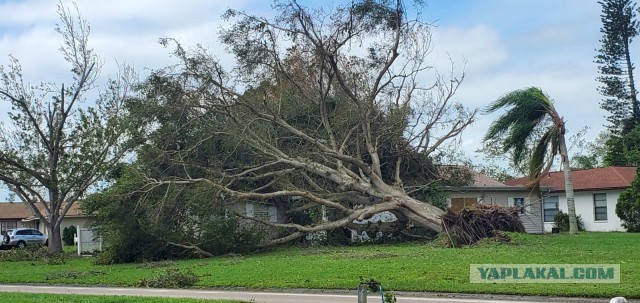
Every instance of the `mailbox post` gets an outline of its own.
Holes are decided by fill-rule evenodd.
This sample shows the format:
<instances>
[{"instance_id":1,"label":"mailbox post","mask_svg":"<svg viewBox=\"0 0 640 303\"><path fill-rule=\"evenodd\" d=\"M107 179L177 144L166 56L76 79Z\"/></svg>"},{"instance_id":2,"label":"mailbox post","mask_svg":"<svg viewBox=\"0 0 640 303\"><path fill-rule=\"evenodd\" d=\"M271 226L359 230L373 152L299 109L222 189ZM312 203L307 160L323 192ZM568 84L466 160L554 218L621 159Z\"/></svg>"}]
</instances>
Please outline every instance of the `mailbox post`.
<instances>
[{"instance_id":1,"label":"mailbox post","mask_svg":"<svg viewBox=\"0 0 640 303\"><path fill-rule=\"evenodd\" d=\"M368 286L369 285L360 283L358 286L358 303L367 303L367 296L368 290Z\"/></svg>"}]
</instances>

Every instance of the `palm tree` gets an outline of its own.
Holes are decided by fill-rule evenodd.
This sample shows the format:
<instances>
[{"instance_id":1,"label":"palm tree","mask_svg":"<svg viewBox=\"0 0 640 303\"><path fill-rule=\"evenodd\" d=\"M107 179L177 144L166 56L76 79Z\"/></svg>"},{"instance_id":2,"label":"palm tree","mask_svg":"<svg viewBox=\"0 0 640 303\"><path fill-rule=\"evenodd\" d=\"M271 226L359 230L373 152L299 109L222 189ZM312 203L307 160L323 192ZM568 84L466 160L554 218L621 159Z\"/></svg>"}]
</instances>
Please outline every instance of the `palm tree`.
<instances>
[{"instance_id":1,"label":"palm tree","mask_svg":"<svg viewBox=\"0 0 640 303\"><path fill-rule=\"evenodd\" d=\"M485 112L492 113L504 108L506 112L492 123L483 141L494 140L499 140L502 144L504 152L512 151L513 161L517 166L528 158L529 164L529 176L530 180L529 187L533 190L539 191L539 187L542 177L548 173L556 155L560 153L565 181L565 189L567 201L570 228L569 232L573 234L577 233L577 224L572 179L565 137L565 123L554 107L549 97L539 88L532 87L513 91L490 104ZM529 148L531 141L535 146L531 152Z\"/></svg>"}]
</instances>

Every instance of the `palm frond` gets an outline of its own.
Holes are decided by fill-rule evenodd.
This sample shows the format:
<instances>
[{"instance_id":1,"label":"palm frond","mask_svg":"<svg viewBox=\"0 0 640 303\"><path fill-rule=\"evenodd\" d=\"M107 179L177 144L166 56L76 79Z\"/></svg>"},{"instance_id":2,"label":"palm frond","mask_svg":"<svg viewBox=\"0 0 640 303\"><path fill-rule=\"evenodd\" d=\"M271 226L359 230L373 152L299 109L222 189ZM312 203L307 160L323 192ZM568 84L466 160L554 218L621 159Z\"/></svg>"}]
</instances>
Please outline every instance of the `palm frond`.
<instances>
[{"instance_id":1,"label":"palm frond","mask_svg":"<svg viewBox=\"0 0 640 303\"><path fill-rule=\"evenodd\" d=\"M503 139L503 151L513 150L514 159L514 163L518 164L525 159L528 148L527 144L536 130L543 126L549 119L549 114L554 110L551 102L548 96L538 88L532 87L526 89L516 90L505 95L492 103L485 109L485 113L492 113L502 109L508 109L505 113L493 122L484 138L485 142L486 140Z\"/></svg>"}]
</instances>

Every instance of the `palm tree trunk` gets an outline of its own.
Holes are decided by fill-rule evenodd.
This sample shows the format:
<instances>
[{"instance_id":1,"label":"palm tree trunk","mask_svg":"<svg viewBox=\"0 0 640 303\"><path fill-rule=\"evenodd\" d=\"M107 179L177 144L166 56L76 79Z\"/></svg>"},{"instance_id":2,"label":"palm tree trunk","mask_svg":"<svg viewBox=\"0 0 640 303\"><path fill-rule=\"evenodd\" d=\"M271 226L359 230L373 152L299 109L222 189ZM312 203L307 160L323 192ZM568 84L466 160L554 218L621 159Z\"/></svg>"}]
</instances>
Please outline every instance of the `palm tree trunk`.
<instances>
[{"instance_id":1,"label":"palm tree trunk","mask_svg":"<svg viewBox=\"0 0 640 303\"><path fill-rule=\"evenodd\" d=\"M569 158L565 140L564 134L560 134L559 143L560 154L562 161L563 168L565 181L565 190L567 202L567 208L569 220L569 234L577 234L578 230L577 225L577 220L575 208L574 191L573 183L569 161Z\"/></svg>"}]
</instances>

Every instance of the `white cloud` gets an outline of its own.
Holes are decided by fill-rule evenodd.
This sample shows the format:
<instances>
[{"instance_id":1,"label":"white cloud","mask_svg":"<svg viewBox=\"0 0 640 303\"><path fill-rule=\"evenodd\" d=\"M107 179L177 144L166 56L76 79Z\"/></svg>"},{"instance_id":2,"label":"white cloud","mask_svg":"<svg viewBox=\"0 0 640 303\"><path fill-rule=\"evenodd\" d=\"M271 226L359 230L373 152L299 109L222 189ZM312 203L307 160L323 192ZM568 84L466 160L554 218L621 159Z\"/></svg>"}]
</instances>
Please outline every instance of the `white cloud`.
<instances>
[{"instance_id":1,"label":"white cloud","mask_svg":"<svg viewBox=\"0 0 640 303\"><path fill-rule=\"evenodd\" d=\"M466 70L481 73L489 71L507 60L509 55L501 40L499 33L493 29L485 25L480 24L467 28L455 27L451 28L445 27L438 27L434 29L433 38L434 49L433 53L436 66L441 69L448 68L448 62L449 56L459 66L466 61Z\"/></svg>"},{"instance_id":2,"label":"white cloud","mask_svg":"<svg viewBox=\"0 0 640 303\"><path fill-rule=\"evenodd\" d=\"M440 69L446 68L448 53L459 67L461 58L466 59L466 77L455 98L470 108L481 108L510 91L532 86L540 87L554 99L557 110L567 121L569 132L576 132L584 126L591 127L586 138L593 139L603 128L605 112L599 108L600 97L596 89L596 68L592 61L593 42L585 42L573 36L573 29L544 26L529 32L528 35L509 40L504 36L508 35L484 24L479 24L466 27L448 27L442 26L434 30L434 57ZM483 137L490 124L497 115L479 115L476 123L470 126L463 135L462 146L468 155L475 157L474 151L481 147Z\"/></svg>"}]
</instances>

